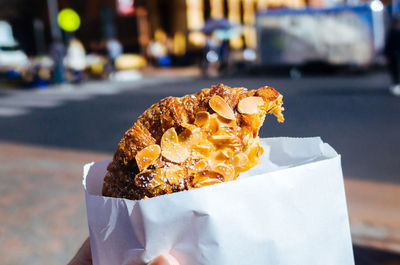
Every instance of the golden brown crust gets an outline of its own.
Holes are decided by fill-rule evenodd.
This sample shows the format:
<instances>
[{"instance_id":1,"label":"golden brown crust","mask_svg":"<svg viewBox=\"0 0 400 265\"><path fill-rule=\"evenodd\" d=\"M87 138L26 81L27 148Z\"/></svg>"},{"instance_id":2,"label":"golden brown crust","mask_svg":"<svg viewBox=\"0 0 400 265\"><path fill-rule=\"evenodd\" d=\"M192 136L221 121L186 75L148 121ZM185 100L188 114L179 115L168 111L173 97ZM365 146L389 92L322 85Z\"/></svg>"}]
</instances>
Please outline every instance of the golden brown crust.
<instances>
[{"instance_id":1,"label":"golden brown crust","mask_svg":"<svg viewBox=\"0 0 400 265\"><path fill-rule=\"evenodd\" d=\"M246 135L251 135L254 139L258 139L258 131L264 120L266 114L274 107L280 107L282 103L280 94L271 87L263 87L257 90L249 91L245 88L232 88L219 84L208 89L203 89L198 93L179 98L173 97L168 97L153 105L142 114L131 128L125 132L114 155L113 161L109 164L107 173L104 180L103 191L103 196L119 197L131 199L139 199L196 187L193 179L195 178L188 170L201 159L193 157L187 158L186 164L178 163L172 166L173 161L160 157L158 165L150 166L148 170L140 172L135 159L136 154L146 147L155 144L160 145L161 138L168 129L175 128L180 138L184 138L186 132L190 133L186 128L197 128L193 125L197 113L205 111L211 114L215 112L208 103L213 96L220 96L232 109L236 118L234 127L230 128L228 122L224 118L218 117L221 122L228 124L223 130L224 135L232 135L239 138L240 142L230 145L237 146L223 152L231 152L244 151L247 147L245 143ZM252 96L261 97L266 103L255 115L240 114L237 110L237 106L240 100ZM173 174L177 174L182 177L179 183L161 178L157 185L146 183L153 181L155 174L169 177L173 166L174 168ZM209 176L216 176L207 182L211 184L225 180L218 173L218 168L210 169L209 167L202 172L208 172ZM229 163L218 167L230 171ZM221 135L214 136L220 142ZM239 172L235 171L236 177ZM271 106L272 101L275 105Z\"/></svg>"}]
</instances>

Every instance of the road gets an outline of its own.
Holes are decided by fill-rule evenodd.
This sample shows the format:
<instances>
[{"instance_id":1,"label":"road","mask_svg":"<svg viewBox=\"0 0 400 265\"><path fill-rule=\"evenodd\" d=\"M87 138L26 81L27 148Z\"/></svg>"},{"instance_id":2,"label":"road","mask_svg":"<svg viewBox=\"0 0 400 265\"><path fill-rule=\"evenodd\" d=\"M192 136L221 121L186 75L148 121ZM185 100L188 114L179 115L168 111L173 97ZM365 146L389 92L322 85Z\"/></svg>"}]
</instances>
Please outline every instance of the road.
<instances>
[{"instance_id":1,"label":"road","mask_svg":"<svg viewBox=\"0 0 400 265\"><path fill-rule=\"evenodd\" d=\"M267 119L260 132L261 137L289 136L296 137L321 136L323 140L332 145L342 156L345 177L400 183L400 98L393 97L388 93L389 79L385 73L369 73L364 75L348 76L322 76L294 79L267 76L245 77L236 77L216 79L187 78L177 80L172 77L146 80L120 84L103 82L69 89L51 91L47 90L23 92L4 91L0 93L0 141L4 141L72 149L106 152L113 152L124 131L129 128L139 115L153 103L169 95L180 96L220 82L232 86L241 86L252 88L268 85L274 87L284 95L285 116L286 120L284 124L279 124L271 117Z\"/></svg>"}]
</instances>

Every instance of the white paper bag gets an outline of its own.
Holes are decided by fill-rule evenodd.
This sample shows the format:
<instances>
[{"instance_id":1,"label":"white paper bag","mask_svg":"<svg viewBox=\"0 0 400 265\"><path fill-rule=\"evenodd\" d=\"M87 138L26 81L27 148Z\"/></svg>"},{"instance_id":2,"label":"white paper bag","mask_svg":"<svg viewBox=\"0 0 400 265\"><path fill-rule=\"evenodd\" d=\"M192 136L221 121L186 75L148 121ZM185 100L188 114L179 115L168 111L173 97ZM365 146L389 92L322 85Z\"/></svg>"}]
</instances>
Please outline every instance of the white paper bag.
<instances>
[{"instance_id":1,"label":"white paper bag","mask_svg":"<svg viewBox=\"0 0 400 265\"><path fill-rule=\"evenodd\" d=\"M327 144L322 142L320 138L268 138L261 141L265 150L262 163L240 176L238 180L138 201L114 198L102 197L101 190L108 160L85 165L83 183L86 194L86 202L93 260L93 264L130 264L137 265L146 263L162 253L169 253L176 257L183 265L275 265L279 264L296 265L349 265L354 264L342 173L339 155Z\"/></svg>"}]
</instances>

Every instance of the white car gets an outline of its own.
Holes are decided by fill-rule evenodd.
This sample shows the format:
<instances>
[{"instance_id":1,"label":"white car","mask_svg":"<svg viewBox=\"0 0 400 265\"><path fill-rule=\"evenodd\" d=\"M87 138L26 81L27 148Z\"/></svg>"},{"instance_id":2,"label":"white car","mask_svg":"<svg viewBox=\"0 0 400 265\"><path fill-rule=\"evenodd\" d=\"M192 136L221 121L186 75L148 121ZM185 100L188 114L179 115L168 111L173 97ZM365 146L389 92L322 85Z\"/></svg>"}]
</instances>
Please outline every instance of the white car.
<instances>
[{"instance_id":1,"label":"white car","mask_svg":"<svg viewBox=\"0 0 400 265\"><path fill-rule=\"evenodd\" d=\"M0 46L0 67L5 68L12 68L16 66L22 66L27 64L28 62L28 58L26 54L21 50L20 50L18 46Z\"/></svg>"},{"instance_id":2,"label":"white car","mask_svg":"<svg viewBox=\"0 0 400 265\"><path fill-rule=\"evenodd\" d=\"M18 44L14 38L12 33L12 29L9 23L0 20L0 68L12 68L26 65L29 61L27 55L19 48Z\"/></svg>"}]
</instances>

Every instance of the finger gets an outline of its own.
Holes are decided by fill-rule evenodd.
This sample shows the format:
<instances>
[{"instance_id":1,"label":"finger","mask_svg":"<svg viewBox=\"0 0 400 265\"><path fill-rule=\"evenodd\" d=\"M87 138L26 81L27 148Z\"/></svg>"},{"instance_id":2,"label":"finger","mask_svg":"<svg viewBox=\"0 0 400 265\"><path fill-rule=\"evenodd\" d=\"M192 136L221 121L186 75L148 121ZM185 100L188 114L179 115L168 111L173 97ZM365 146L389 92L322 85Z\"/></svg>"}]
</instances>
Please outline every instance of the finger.
<instances>
[{"instance_id":1,"label":"finger","mask_svg":"<svg viewBox=\"0 0 400 265\"><path fill-rule=\"evenodd\" d=\"M169 254L164 254L160 256L159 256L149 263L148 265L180 265L178 261L172 256Z\"/></svg>"},{"instance_id":2,"label":"finger","mask_svg":"<svg viewBox=\"0 0 400 265\"><path fill-rule=\"evenodd\" d=\"M67 264L70 265L91 265L92 263L91 251L90 244L90 240L91 239L87 238L72 260Z\"/></svg>"}]
</instances>

